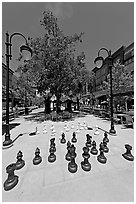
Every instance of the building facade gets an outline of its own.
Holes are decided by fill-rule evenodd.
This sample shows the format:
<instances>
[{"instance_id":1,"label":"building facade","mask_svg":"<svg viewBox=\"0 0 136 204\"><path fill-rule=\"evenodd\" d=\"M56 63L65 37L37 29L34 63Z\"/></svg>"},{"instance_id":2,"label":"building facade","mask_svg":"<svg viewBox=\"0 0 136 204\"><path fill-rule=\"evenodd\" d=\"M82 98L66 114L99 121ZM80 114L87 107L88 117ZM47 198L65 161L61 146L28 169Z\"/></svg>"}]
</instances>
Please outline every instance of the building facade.
<instances>
[{"instance_id":1,"label":"building facade","mask_svg":"<svg viewBox=\"0 0 136 204\"><path fill-rule=\"evenodd\" d=\"M94 104L94 98L95 100L95 104L98 105L98 104L101 105L101 103L107 100L106 96L108 92L108 90L103 90L101 89L103 81L107 81L107 76L109 73L108 64L108 60L107 57L104 61L103 66L100 68L95 67L92 71L94 74L94 79L93 88L90 94L90 97L93 101ZM134 43L132 43L128 46L122 46L112 54L113 64L119 63L123 65L124 65L126 70L133 75L134 75ZM125 88L125 93L123 92L124 96L126 93L126 95L131 93L132 98L133 97L134 91L133 85L132 84L132 88ZM120 94L114 92L113 94L115 95ZM132 82L133 84L135 83L133 82Z\"/></svg>"}]
</instances>

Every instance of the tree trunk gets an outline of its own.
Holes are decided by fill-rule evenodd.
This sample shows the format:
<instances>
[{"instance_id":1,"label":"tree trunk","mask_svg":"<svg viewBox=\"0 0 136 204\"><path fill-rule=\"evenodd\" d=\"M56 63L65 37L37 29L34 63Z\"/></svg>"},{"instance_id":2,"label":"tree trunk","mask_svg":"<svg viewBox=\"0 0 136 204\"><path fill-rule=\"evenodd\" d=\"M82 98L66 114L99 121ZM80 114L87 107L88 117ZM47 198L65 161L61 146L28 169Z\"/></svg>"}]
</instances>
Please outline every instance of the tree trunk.
<instances>
[{"instance_id":1,"label":"tree trunk","mask_svg":"<svg viewBox=\"0 0 136 204\"><path fill-rule=\"evenodd\" d=\"M67 105L67 111L71 113L72 111L72 101L70 100L68 100Z\"/></svg>"},{"instance_id":2,"label":"tree trunk","mask_svg":"<svg viewBox=\"0 0 136 204\"><path fill-rule=\"evenodd\" d=\"M57 93L56 96L56 112L59 113L61 112L60 105L60 99L61 95Z\"/></svg>"},{"instance_id":3,"label":"tree trunk","mask_svg":"<svg viewBox=\"0 0 136 204\"><path fill-rule=\"evenodd\" d=\"M51 104L50 98L48 98L50 97L46 98L44 102L45 104L45 114L50 114L51 110L50 104Z\"/></svg>"},{"instance_id":4,"label":"tree trunk","mask_svg":"<svg viewBox=\"0 0 136 204\"><path fill-rule=\"evenodd\" d=\"M79 102L79 98L77 96L77 108L78 112L80 108Z\"/></svg>"}]
</instances>

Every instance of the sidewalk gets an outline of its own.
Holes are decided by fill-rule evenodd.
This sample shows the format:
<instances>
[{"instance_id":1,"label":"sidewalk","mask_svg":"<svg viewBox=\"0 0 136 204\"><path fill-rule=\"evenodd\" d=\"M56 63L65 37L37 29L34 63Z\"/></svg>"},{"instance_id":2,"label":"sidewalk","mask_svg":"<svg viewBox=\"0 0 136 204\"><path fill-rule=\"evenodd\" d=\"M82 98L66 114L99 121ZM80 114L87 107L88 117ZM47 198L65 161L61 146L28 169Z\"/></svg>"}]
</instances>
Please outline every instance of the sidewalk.
<instances>
[{"instance_id":1,"label":"sidewalk","mask_svg":"<svg viewBox=\"0 0 136 204\"><path fill-rule=\"evenodd\" d=\"M11 191L5 191L2 189L3 202L78 202L134 202L134 162L127 161L122 157L122 153L126 152L124 144L128 144L132 145L132 153L134 156L134 129L130 128L126 129L121 125L116 125L115 128L117 132L117 136L110 136L108 137L110 141L108 144L109 149L109 153L105 154L107 160L107 164L102 164L97 161L97 156L90 155L91 171L87 172L83 171L80 164L83 159L82 155L83 151L82 149L86 141L86 134L89 133L97 143L97 149L99 149L99 145L103 138L104 132L99 130L100 135L94 135L96 125L108 131L110 128L110 121L103 120L92 115L86 115L85 117L75 118L74 121L75 132L77 127L78 121L81 123L85 122L94 130L81 130L77 135L77 143L75 143L77 156L75 160L78 166L78 170L75 174L71 174L68 170L68 161L65 160L65 154L67 153L66 144L61 144L59 138L64 128L64 122L57 122L47 121L46 124L48 133L44 135L43 130L44 123L39 123L31 121L25 121L24 115L12 122L20 122L21 124L10 131L12 140L16 138L20 133L24 134L16 140L11 148L2 150L2 185L7 178L7 174L5 168L10 164L16 162L16 156L19 150L21 150L23 154L23 158L25 161L25 166L21 169L15 171L15 174L19 176L19 182ZM48 162L49 148L51 136L51 132L50 128L52 123L54 124L56 132L55 138L56 148L56 160L53 164ZM38 146L40 150L42 158L42 162L35 167L32 162L35 150ZM71 128L72 121L67 122L71 131L65 132L67 141L71 140L73 131ZM35 136L29 136L30 132L35 131L36 125L40 133ZM42 110L43 109L33 110L31 114Z\"/></svg>"}]
</instances>

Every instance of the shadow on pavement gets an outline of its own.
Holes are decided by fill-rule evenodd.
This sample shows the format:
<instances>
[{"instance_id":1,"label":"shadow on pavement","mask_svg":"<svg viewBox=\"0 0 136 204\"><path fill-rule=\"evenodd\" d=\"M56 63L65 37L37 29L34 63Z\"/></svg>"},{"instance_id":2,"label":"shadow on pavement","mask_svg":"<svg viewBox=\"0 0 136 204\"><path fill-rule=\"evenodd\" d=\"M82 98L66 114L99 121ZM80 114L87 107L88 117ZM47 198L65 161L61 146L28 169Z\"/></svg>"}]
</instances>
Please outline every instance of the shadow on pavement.
<instances>
[{"instance_id":1,"label":"shadow on pavement","mask_svg":"<svg viewBox=\"0 0 136 204\"><path fill-rule=\"evenodd\" d=\"M9 124L9 130L10 130L16 127L17 126L21 124L19 123L11 123L13 124ZM2 134L3 136L6 132L6 124L2 124Z\"/></svg>"},{"instance_id":2,"label":"shadow on pavement","mask_svg":"<svg viewBox=\"0 0 136 204\"><path fill-rule=\"evenodd\" d=\"M63 112L57 115L56 113L51 112L51 114L45 114L43 110L42 112L34 113L30 113L32 114L25 116L27 117L24 117L26 121L29 121L40 122L40 123L44 121L50 120L58 122L61 121L71 121L78 117L86 117L84 116L89 115L88 113L80 112L73 112L71 113L71 117L63 117Z\"/></svg>"}]
</instances>

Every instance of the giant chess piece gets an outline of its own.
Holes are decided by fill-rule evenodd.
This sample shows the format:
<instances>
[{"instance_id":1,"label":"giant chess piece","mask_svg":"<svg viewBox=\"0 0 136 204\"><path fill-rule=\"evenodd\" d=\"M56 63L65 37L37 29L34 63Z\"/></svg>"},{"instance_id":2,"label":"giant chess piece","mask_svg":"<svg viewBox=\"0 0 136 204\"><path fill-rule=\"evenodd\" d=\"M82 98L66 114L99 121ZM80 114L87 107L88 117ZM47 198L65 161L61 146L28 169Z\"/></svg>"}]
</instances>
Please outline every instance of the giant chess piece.
<instances>
[{"instance_id":1,"label":"giant chess piece","mask_svg":"<svg viewBox=\"0 0 136 204\"><path fill-rule=\"evenodd\" d=\"M72 136L71 142L76 143L77 141L76 134L77 133L73 132L73 138Z\"/></svg>"},{"instance_id":2,"label":"giant chess piece","mask_svg":"<svg viewBox=\"0 0 136 204\"><path fill-rule=\"evenodd\" d=\"M104 138L103 140L103 149L105 153L108 153L109 152L109 148L107 146L107 142L104 141Z\"/></svg>"},{"instance_id":3,"label":"giant chess piece","mask_svg":"<svg viewBox=\"0 0 136 204\"><path fill-rule=\"evenodd\" d=\"M15 169L18 170L22 168L25 164L25 161L22 159L23 155L21 151L20 150L17 154L17 160Z\"/></svg>"},{"instance_id":4,"label":"giant chess piece","mask_svg":"<svg viewBox=\"0 0 136 204\"><path fill-rule=\"evenodd\" d=\"M51 138L50 141L50 148L54 147L52 148L54 148L54 152L56 152L56 147L54 146L56 146L55 142L55 138Z\"/></svg>"},{"instance_id":5,"label":"giant chess piece","mask_svg":"<svg viewBox=\"0 0 136 204\"><path fill-rule=\"evenodd\" d=\"M95 129L96 127L96 129L94 133L95 135L99 135L98 126L96 125Z\"/></svg>"},{"instance_id":6,"label":"giant chess piece","mask_svg":"<svg viewBox=\"0 0 136 204\"><path fill-rule=\"evenodd\" d=\"M49 151L50 153L50 155L48 157L48 162L52 163L53 162L56 160L56 155L54 153L54 147L50 147Z\"/></svg>"},{"instance_id":7,"label":"giant chess piece","mask_svg":"<svg viewBox=\"0 0 136 204\"><path fill-rule=\"evenodd\" d=\"M74 122L72 122L71 129L74 129Z\"/></svg>"},{"instance_id":8,"label":"giant chess piece","mask_svg":"<svg viewBox=\"0 0 136 204\"><path fill-rule=\"evenodd\" d=\"M46 134L47 132L46 124L44 124L43 133Z\"/></svg>"},{"instance_id":9,"label":"giant chess piece","mask_svg":"<svg viewBox=\"0 0 136 204\"><path fill-rule=\"evenodd\" d=\"M86 143L86 147L91 147L92 146L91 142L92 144L92 139L91 141L92 138L93 137L88 134L86 134L87 142Z\"/></svg>"},{"instance_id":10,"label":"giant chess piece","mask_svg":"<svg viewBox=\"0 0 136 204\"><path fill-rule=\"evenodd\" d=\"M36 165L40 164L42 161L42 157L40 155L40 150L37 146L35 153L35 156L33 160L33 164Z\"/></svg>"},{"instance_id":11,"label":"giant chess piece","mask_svg":"<svg viewBox=\"0 0 136 204\"><path fill-rule=\"evenodd\" d=\"M86 131L87 127L86 122L84 120L83 125L83 126Z\"/></svg>"},{"instance_id":12,"label":"giant chess piece","mask_svg":"<svg viewBox=\"0 0 136 204\"><path fill-rule=\"evenodd\" d=\"M71 152L71 160L68 164L68 171L72 173L75 173L76 172L78 167L75 161L76 154L75 151L76 147L75 149L74 145L71 145L70 154Z\"/></svg>"},{"instance_id":13,"label":"giant chess piece","mask_svg":"<svg viewBox=\"0 0 136 204\"><path fill-rule=\"evenodd\" d=\"M16 164L15 163L8 165L6 168L6 172L8 173L8 177L4 183L4 190L6 191L10 190L16 186L18 182L18 176L14 174L15 168L16 168Z\"/></svg>"},{"instance_id":14,"label":"giant chess piece","mask_svg":"<svg viewBox=\"0 0 136 204\"><path fill-rule=\"evenodd\" d=\"M100 149L99 147L100 153L101 154L97 156L97 159L100 163L105 164L107 160L108 159L104 156L103 143L101 141L100 145Z\"/></svg>"},{"instance_id":15,"label":"giant chess piece","mask_svg":"<svg viewBox=\"0 0 136 204\"><path fill-rule=\"evenodd\" d=\"M92 153L90 154L97 155L98 154L98 150L96 148L96 142L94 140L92 143L92 147L90 152Z\"/></svg>"},{"instance_id":16,"label":"giant chess piece","mask_svg":"<svg viewBox=\"0 0 136 204\"><path fill-rule=\"evenodd\" d=\"M132 146L128 144L125 144L126 152L123 154L122 155L126 160L133 161L134 160L134 156L131 154Z\"/></svg>"},{"instance_id":17,"label":"giant chess piece","mask_svg":"<svg viewBox=\"0 0 136 204\"><path fill-rule=\"evenodd\" d=\"M67 143L67 150L68 150L66 155L65 158L68 162L69 161L71 160L71 154L70 150L71 148L71 144L69 140Z\"/></svg>"},{"instance_id":18,"label":"giant chess piece","mask_svg":"<svg viewBox=\"0 0 136 204\"><path fill-rule=\"evenodd\" d=\"M108 143L109 142L108 135L105 131L103 141L104 142Z\"/></svg>"},{"instance_id":19,"label":"giant chess piece","mask_svg":"<svg viewBox=\"0 0 136 204\"><path fill-rule=\"evenodd\" d=\"M90 157L89 152L89 148L87 147L83 147L83 151L84 151L82 155L84 159L85 160L81 162L81 166L84 171L90 171L91 169L91 165L88 160Z\"/></svg>"},{"instance_id":20,"label":"giant chess piece","mask_svg":"<svg viewBox=\"0 0 136 204\"><path fill-rule=\"evenodd\" d=\"M62 133L62 137L60 141L62 144L66 143L65 135L66 134Z\"/></svg>"}]
</instances>

